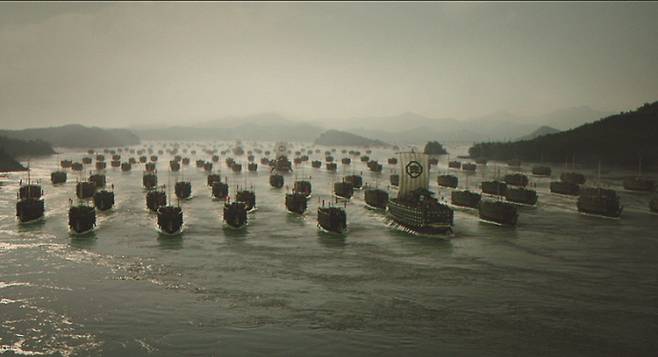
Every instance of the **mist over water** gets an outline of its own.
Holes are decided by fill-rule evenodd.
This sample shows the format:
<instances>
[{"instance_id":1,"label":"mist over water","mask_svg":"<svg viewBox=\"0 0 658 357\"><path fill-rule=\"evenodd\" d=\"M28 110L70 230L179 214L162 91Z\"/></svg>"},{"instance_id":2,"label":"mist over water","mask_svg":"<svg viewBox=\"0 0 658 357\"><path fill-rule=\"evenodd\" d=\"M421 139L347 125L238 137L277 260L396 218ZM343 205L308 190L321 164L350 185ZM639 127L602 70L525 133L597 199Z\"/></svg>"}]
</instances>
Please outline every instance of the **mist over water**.
<instances>
[{"instance_id":1,"label":"mist over water","mask_svg":"<svg viewBox=\"0 0 658 357\"><path fill-rule=\"evenodd\" d=\"M131 173L107 168L108 185L114 184L117 204L110 212L98 212L98 228L88 237L71 237L67 225L68 198L74 198L76 175L70 172L67 184L53 187L48 176L63 158L78 160L86 153L76 151L30 160L32 178L40 180L45 190L46 218L42 223L18 226L14 214L18 182L25 174L10 173L0 179L0 352L57 355L272 355L548 355L652 355L658 347L655 341L658 287L655 277L658 219L647 211L648 196L624 191L614 176L603 176L603 182L620 192L624 210L620 221L578 215L573 198L548 193L549 178L530 177L540 196L536 208L521 207L518 227L506 228L479 222L476 210L455 209L455 235L444 239L411 236L388 226L383 213L365 208L361 190L346 205L349 232L343 237L320 232L315 225L319 200L329 200L332 184L344 175L363 172L364 182L386 188L390 173L399 167L385 164L387 158L395 155L392 150L374 149L370 157L385 163L382 174L371 173L357 157L334 173L310 167L310 160L325 158L317 153L284 179L291 186L295 178L311 177L314 192L304 217L289 214L283 205L285 189L271 189L268 183L269 168L259 165L257 174L246 171L246 154L238 158L245 170L236 175L225 166L223 155L215 165L228 180L232 196L237 184L255 187L257 207L244 231L226 230L221 221L222 202L211 200L205 172L193 166L196 159L210 160L207 154L189 155L193 163L181 173L192 181L193 199L182 201L186 230L180 238L160 236L155 229L155 215L146 210L141 180L143 165L134 165ZM447 168L447 155L431 170L430 188L447 199L451 191L436 185L436 176L446 172L457 175L463 188L467 174ZM491 162L467 178L470 188L477 189L481 180L505 173L506 165ZM175 181L168 173L169 154L163 154L157 163L159 184ZM467 151L467 145L447 148L453 157ZM273 143L254 143L269 151ZM560 168L554 167L553 178L560 174ZM229 147L234 143L221 142L219 147ZM340 162L340 148L333 156Z\"/></svg>"}]
</instances>

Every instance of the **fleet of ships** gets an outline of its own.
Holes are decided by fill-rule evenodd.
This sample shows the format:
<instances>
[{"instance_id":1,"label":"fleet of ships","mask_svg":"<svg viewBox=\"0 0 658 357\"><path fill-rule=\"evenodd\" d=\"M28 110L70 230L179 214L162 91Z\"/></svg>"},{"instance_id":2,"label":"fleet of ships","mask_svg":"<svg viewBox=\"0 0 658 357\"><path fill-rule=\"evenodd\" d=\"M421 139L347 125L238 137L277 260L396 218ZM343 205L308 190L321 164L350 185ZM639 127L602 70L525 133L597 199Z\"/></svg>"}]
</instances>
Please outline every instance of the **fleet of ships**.
<instances>
[{"instance_id":1,"label":"fleet of ships","mask_svg":"<svg viewBox=\"0 0 658 357\"><path fill-rule=\"evenodd\" d=\"M126 172L136 166L143 167L142 181L147 209L155 213L157 231L167 235L180 235L184 226L184 214L179 201L191 198L192 190L191 181L185 179L181 168L191 165L191 156L208 156L210 160L196 159L196 168L207 172L207 185L212 199L223 202L221 217L227 228L242 229L248 224L250 215L256 210L256 195L253 187L231 185L214 170L223 156L225 165L236 174L242 172L244 166L233 158L247 157L247 170L251 172L259 171L255 155L261 155L260 164L268 167L270 187L280 189L287 188L282 196L286 209L293 214L305 214L312 191L311 177L303 178L296 177L292 185L285 185L294 168L311 161L311 168L320 169L324 163L320 160L310 160L310 155L323 156L326 171L337 172L336 148L322 152L319 148L301 146L296 149L287 143L276 143L272 150L264 150L258 145L246 151L239 141L235 146L221 149L216 145L166 143L156 150L152 145L136 148L105 149L102 153L91 150L79 162L61 160L59 169L51 173L52 185L67 183L68 174L80 175L94 163L93 170L88 177L77 181L75 190L76 200L69 199L68 224L71 234L86 234L96 227L96 211L110 210L114 205L114 185L107 187L105 154L110 158L110 167ZM439 163L437 158L412 150L387 159L387 163L392 169L389 177L390 189L385 190L365 182L362 175L351 173L333 184L333 197L323 200L317 210L317 225L324 231L343 234L347 231L347 215L341 203L351 199L355 191L362 190L366 206L385 214L391 226L412 234L425 235L449 235L454 229L454 207L476 210L482 221L513 227L518 222L519 206L535 206L538 202L538 193L530 187L529 177L519 172L481 182L479 192L468 188L468 174L464 189L459 188L459 178L448 173L437 176L437 185L451 190L449 203L440 201L430 189L430 168ZM586 176L577 172L565 172L560 175L560 180L551 182L549 187L552 194L578 196L576 207L580 213L619 219L623 208L616 191L598 186L585 186ZM32 181L28 170L27 180L20 183L16 206L16 216L21 225L43 219L45 209L42 186ZM346 167L358 158L371 172L381 173L384 165L368 156L373 153L368 149L363 156L360 151L342 149L340 164ZM174 157L168 164L169 172L175 174L174 184L159 185L156 169L159 157L166 152ZM624 189L645 192L655 192L655 181L639 175L623 180ZM479 167L486 167L487 161L482 159L471 162L449 161L448 170L461 170L473 175ZM551 177L552 169L547 166L534 166L532 176ZM658 213L658 199L653 196L648 209ZM520 161L508 162L509 167L520 167ZM123 162L122 155L131 156ZM174 204L171 187L176 198Z\"/></svg>"}]
</instances>

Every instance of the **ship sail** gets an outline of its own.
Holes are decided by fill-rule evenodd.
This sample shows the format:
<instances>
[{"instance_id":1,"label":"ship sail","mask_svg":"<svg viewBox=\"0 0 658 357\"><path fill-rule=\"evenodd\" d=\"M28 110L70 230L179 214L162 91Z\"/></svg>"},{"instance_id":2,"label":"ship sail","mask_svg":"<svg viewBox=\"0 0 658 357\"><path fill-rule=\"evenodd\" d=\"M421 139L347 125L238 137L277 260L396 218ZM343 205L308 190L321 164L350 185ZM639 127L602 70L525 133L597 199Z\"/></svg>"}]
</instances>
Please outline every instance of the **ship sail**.
<instances>
[{"instance_id":1,"label":"ship sail","mask_svg":"<svg viewBox=\"0 0 658 357\"><path fill-rule=\"evenodd\" d=\"M275 144L275 147L273 151L275 152L276 158L278 158L282 156L286 156L287 154L287 144L284 142L279 142Z\"/></svg>"},{"instance_id":2,"label":"ship sail","mask_svg":"<svg viewBox=\"0 0 658 357\"><path fill-rule=\"evenodd\" d=\"M409 194L419 188L428 189L429 187L429 164L428 155L417 152L404 152L400 154L400 178L398 195L398 199L403 200L407 198Z\"/></svg>"}]
</instances>

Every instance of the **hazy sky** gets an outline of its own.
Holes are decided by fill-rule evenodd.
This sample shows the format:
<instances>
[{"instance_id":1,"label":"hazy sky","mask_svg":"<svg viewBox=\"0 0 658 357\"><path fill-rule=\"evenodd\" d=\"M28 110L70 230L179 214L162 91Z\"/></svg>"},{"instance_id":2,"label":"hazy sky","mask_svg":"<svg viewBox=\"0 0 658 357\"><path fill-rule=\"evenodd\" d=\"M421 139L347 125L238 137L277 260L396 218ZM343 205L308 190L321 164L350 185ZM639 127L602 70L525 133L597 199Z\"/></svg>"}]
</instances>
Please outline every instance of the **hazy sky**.
<instances>
[{"instance_id":1,"label":"hazy sky","mask_svg":"<svg viewBox=\"0 0 658 357\"><path fill-rule=\"evenodd\" d=\"M503 110L524 114L537 114L571 106L588 105L598 110L615 111L633 108L644 102L658 100L658 3L235 3L1 3L0 8L0 124L9 128L77 123L107 126L123 126L180 121L198 121L229 115L275 112L301 119L385 115L411 111L433 116L463 118Z\"/></svg>"}]
</instances>

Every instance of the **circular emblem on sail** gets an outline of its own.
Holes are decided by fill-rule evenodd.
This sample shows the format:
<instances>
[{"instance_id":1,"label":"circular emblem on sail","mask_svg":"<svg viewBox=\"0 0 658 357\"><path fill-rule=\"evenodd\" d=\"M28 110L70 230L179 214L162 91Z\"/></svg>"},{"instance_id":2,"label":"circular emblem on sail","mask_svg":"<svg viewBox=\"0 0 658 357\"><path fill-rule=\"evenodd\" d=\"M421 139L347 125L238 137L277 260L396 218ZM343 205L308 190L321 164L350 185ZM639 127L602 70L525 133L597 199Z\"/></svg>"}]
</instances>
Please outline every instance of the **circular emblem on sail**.
<instances>
[{"instance_id":1,"label":"circular emblem on sail","mask_svg":"<svg viewBox=\"0 0 658 357\"><path fill-rule=\"evenodd\" d=\"M423 172L423 167L419 162L415 161L411 161L406 165L405 169L405 173L412 178L416 178L420 176Z\"/></svg>"}]
</instances>

